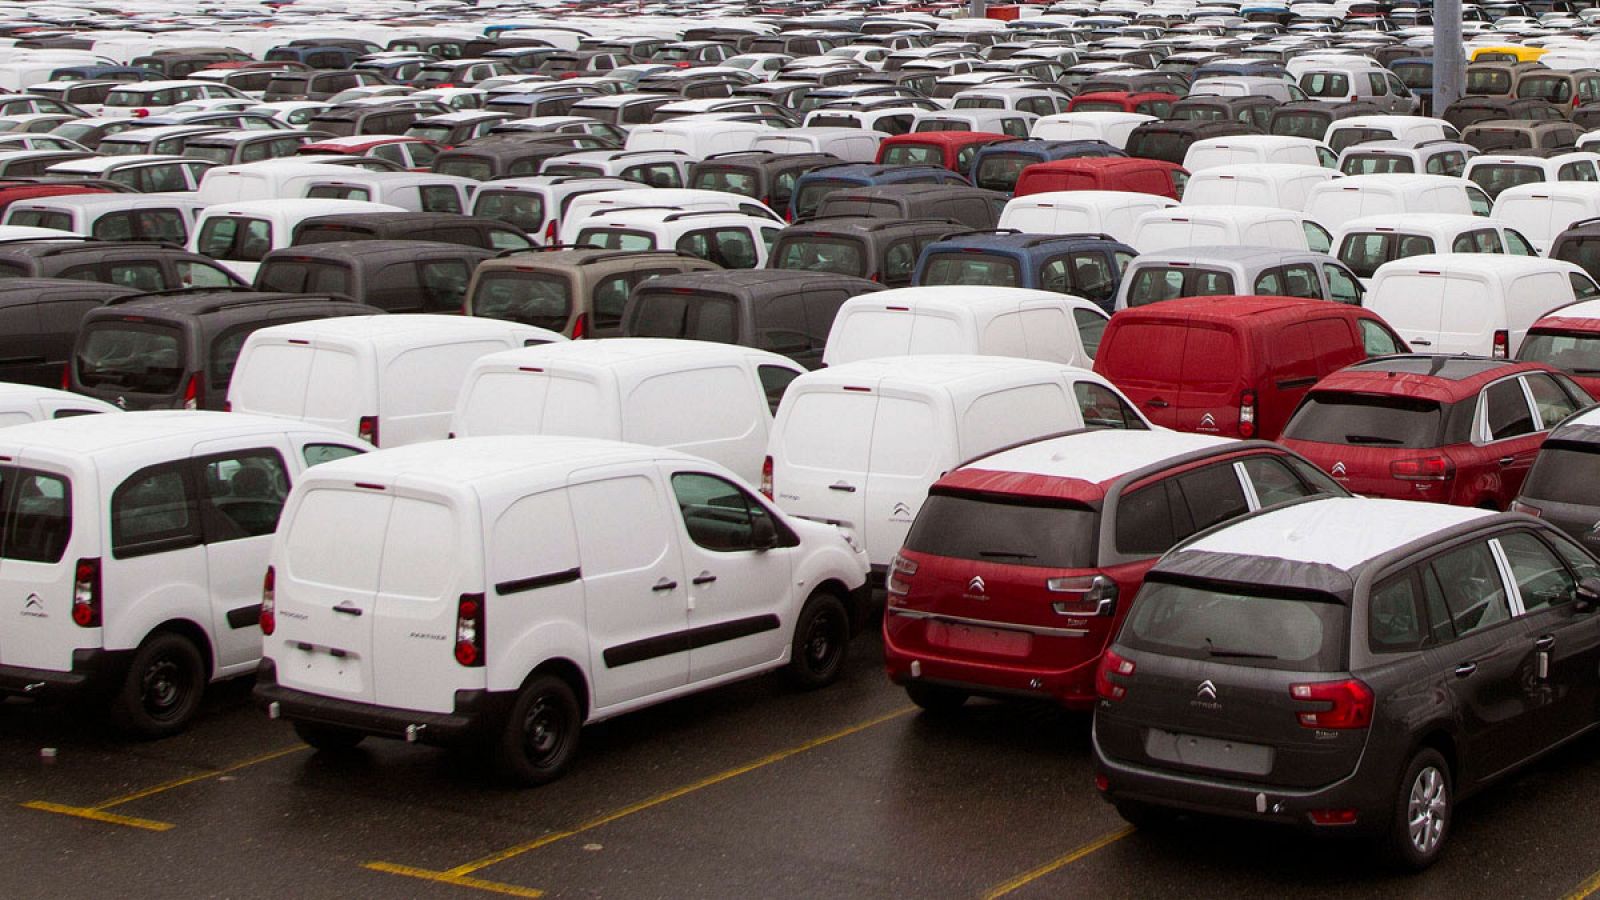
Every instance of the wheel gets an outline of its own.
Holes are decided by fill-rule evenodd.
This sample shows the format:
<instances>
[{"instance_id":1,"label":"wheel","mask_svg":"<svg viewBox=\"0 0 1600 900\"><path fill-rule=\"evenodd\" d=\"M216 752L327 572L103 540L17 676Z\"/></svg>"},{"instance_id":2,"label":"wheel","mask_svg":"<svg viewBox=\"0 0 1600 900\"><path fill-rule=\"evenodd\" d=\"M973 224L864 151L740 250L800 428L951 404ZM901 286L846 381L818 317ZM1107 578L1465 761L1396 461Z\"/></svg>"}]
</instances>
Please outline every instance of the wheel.
<instances>
[{"instance_id":1,"label":"wheel","mask_svg":"<svg viewBox=\"0 0 1600 900\"><path fill-rule=\"evenodd\" d=\"M493 748L496 766L504 778L516 784L532 786L548 783L563 775L577 751L582 720L578 701L570 685L562 679L551 675L536 675L521 691Z\"/></svg>"},{"instance_id":2,"label":"wheel","mask_svg":"<svg viewBox=\"0 0 1600 900\"><path fill-rule=\"evenodd\" d=\"M1393 820L1388 840L1390 854L1398 864L1409 870L1420 871L1435 862L1447 841L1453 812L1453 803L1449 766L1440 753L1429 748L1420 751L1413 758L1400 783Z\"/></svg>"},{"instance_id":3,"label":"wheel","mask_svg":"<svg viewBox=\"0 0 1600 900\"><path fill-rule=\"evenodd\" d=\"M193 717L203 696L206 680L205 666L200 652L188 638L172 632L162 632L149 636L136 652L123 685L112 700L111 712L114 722L122 729L141 738L152 739L169 736L181 732Z\"/></svg>"},{"instance_id":4,"label":"wheel","mask_svg":"<svg viewBox=\"0 0 1600 900\"><path fill-rule=\"evenodd\" d=\"M922 709L931 713L942 714L953 712L963 706L968 698L968 693L952 688L930 684L912 683L904 686L910 700Z\"/></svg>"},{"instance_id":5,"label":"wheel","mask_svg":"<svg viewBox=\"0 0 1600 900\"><path fill-rule=\"evenodd\" d=\"M294 721L293 727L297 735L302 741L318 751L334 753L351 750L361 743L365 735L351 729L316 723Z\"/></svg>"},{"instance_id":6,"label":"wheel","mask_svg":"<svg viewBox=\"0 0 1600 900\"><path fill-rule=\"evenodd\" d=\"M834 595L821 590L810 595L797 620L791 646L791 658L785 673L796 687L807 690L823 687L836 681L842 669L850 638L850 621L843 603Z\"/></svg>"},{"instance_id":7,"label":"wheel","mask_svg":"<svg viewBox=\"0 0 1600 900\"><path fill-rule=\"evenodd\" d=\"M1171 828L1177 823L1177 814L1169 810L1130 800L1116 800L1114 805L1118 815L1135 828L1146 831L1156 831Z\"/></svg>"}]
</instances>

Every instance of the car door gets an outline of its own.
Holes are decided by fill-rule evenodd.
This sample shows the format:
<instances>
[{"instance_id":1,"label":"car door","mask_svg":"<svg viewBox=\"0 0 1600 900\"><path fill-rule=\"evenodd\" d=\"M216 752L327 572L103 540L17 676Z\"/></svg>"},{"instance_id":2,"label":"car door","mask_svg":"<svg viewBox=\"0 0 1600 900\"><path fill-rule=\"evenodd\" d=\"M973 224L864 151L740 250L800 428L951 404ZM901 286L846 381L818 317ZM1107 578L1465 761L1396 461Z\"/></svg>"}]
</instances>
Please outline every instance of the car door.
<instances>
[{"instance_id":1,"label":"car door","mask_svg":"<svg viewBox=\"0 0 1600 900\"><path fill-rule=\"evenodd\" d=\"M1481 395L1480 416L1483 430L1479 434L1482 450L1486 453L1485 474L1477 489L1480 498L1490 500L1499 508L1505 508L1519 492L1545 436L1531 398L1522 378L1513 376L1486 386Z\"/></svg>"},{"instance_id":2,"label":"car door","mask_svg":"<svg viewBox=\"0 0 1600 900\"><path fill-rule=\"evenodd\" d=\"M1495 542L1508 568L1516 600L1522 610L1534 658L1533 677L1527 686L1534 711L1527 756L1595 724L1600 682L1593 674L1600 665L1600 616L1592 609L1578 610L1576 587L1580 579L1600 576L1600 564L1561 535L1549 530L1540 536L1530 531L1520 531L1498 537Z\"/></svg>"},{"instance_id":3,"label":"car door","mask_svg":"<svg viewBox=\"0 0 1600 900\"><path fill-rule=\"evenodd\" d=\"M112 490L110 509L110 556L102 566L104 596L124 599L130 606L136 599L152 603L154 612L163 617L185 614L207 606L208 567L198 508L198 492L193 465L187 458L160 462L138 469L121 480ZM259 602L260 578L265 570L264 558L255 585Z\"/></svg>"},{"instance_id":4,"label":"car door","mask_svg":"<svg viewBox=\"0 0 1600 900\"><path fill-rule=\"evenodd\" d=\"M791 548L797 544L762 503L732 481L682 464L661 464L660 472L671 488L678 510L679 546L688 583L689 683L697 683L776 662L782 655L794 623L782 621L784 612L790 609Z\"/></svg>"},{"instance_id":5,"label":"car door","mask_svg":"<svg viewBox=\"0 0 1600 900\"><path fill-rule=\"evenodd\" d=\"M865 502L873 428L880 401L874 388L855 385L804 391L786 396L768 453L773 463L772 497L780 508L789 514L836 525L857 535L865 533Z\"/></svg>"}]
</instances>

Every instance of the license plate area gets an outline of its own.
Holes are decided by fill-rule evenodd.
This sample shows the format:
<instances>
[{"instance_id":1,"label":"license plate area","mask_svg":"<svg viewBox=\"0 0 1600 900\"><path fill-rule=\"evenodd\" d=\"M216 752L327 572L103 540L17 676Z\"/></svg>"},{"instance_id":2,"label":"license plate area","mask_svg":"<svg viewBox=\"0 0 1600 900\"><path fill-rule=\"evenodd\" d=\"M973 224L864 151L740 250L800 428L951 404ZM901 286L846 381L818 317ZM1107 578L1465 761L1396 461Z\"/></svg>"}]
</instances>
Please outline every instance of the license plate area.
<instances>
[{"instance_id":1,"label":"license plate area","mask_svg":"<svg viewBox=\"0 0 1600 900\"><path fill-rule=\"evenodd\" d=\"M1206 737L1169 732L1153 728L1148 730L1145 743L1145 753L1153 759L1182 765L1244 775L1265 776L1272 770L1274 752L1272 747Z\"/></svg>"},{"instance_id":2,"label":"license plate area","mask_svg":"<svg viewBox=\"0 0 1600 900\"><path fill-rule=\"evenodd\" d=\"M947 622L934 619L927 622L927 640L930 645L965 651L1012 657L1026 657L1031 650L1031 635L1025 632Z\"/></svg>"}]
</instances>

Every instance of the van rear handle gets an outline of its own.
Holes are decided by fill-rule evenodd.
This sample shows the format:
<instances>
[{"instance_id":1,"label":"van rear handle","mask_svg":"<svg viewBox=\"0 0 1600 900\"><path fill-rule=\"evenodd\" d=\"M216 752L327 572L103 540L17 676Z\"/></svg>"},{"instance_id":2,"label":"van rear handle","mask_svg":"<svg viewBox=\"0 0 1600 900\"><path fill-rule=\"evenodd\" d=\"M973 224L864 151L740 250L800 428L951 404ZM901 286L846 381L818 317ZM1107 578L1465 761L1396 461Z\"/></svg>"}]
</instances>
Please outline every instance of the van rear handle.
<instances>
[{"instance_id":1,"label":"van rear handle","mask_svg":"<svg viewBox=\"0 0 1600 900\"><path fill-rule=\"evenodd\" d=\"M1163 409L1168 408L1170 404L1164 400L1159 398L1155 398L1148 401L1147 405L1153 408L1159 408Z\"/></svg>"},{"instance_id":2,"label":"van rear handle","mask_svg":"<svg viewBox=\"0 0 1600 900\"><path fill-rule=\"evenodd\" d=\"M654 592L658 592L675 590L678 586L678 582L663 578L650 588Z\"/></svg>"},{"instance_id":3,"label":"van rear handle","mask_svg":"<svg viewBox=\"0 0 1600 900\"><path fill-rule=\"evenodd\" d=\"M332 607L333 612L347 615L360 616L363 612L360 608L351 606L340 605Z\"/></svg>"},{"instance_id":4,"label":"van rear handle","mask_svg":"<svg viewBox=\"0 0 1600 900\"><path fill-rule=\"evenodd\" d=\"M828 486L830 490L845 492L850 493L854 493L857 489L856 487L845 482L841 481Z\"/></svg>"}]
</instances>

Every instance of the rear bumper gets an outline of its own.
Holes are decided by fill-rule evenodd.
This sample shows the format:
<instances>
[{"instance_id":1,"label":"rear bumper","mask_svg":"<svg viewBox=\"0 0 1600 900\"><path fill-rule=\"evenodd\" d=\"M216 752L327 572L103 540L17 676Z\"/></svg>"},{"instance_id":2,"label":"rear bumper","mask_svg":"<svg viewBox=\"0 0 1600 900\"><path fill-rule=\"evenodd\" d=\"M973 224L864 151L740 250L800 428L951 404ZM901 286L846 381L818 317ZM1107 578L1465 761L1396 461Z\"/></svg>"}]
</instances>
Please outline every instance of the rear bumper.
<instances>
[{"instance_id":1,"label":"rear bumper","mask_svg":"<svg viewBox=\"0 0 1600 900\"><path fill-rule=\"evenodd\" d=\"M1036 661L996 662L955 655L945 648L907 648L896 641L892 610L886 610L883 631L885 670L890 680L901 685L921 683L956 689L981 696L1052 701L1072 711L1092 710L1095 699L1094 677L1100 656L1098 642L1086 635L1082 640L1082 651L1093 655L1088 659L1057 659L1054 665L1038 665Z\"/></svg>"},{"instance_id":2,"label":"rear bumper","mask_svg":"<svg viewBox=\"0 0 1600 900\"><path fill-rule=\"evenodd\" d=\"M0 695L23 696L43 701L62 702L91 699L108 694L121 684L135 650L74 649L71 670L64 671L0 665Z\"/></svg>"},{"instance_id":3,"label":"rear bumper","mask_svg":"<svg viewBox=\"0 0 1600 900\"><path fill-rule=\"evenodd\" d=\"M332 698L284 687L277 683L275 665L271 660L263 659L258 670L253 696L258 705L269 710L276 707L276 716L284 719L345 728L368 735L446 746L479 742L492 736L504 720L516 698L516 692L493 692L485 690L460 690L456 692L453 711L449 713L416 711Z\"/></svg>"}]
</instances>

